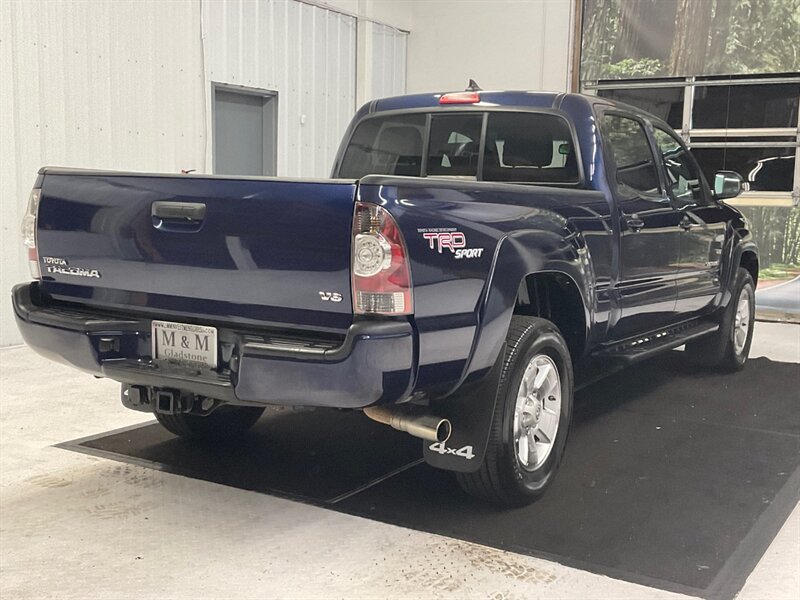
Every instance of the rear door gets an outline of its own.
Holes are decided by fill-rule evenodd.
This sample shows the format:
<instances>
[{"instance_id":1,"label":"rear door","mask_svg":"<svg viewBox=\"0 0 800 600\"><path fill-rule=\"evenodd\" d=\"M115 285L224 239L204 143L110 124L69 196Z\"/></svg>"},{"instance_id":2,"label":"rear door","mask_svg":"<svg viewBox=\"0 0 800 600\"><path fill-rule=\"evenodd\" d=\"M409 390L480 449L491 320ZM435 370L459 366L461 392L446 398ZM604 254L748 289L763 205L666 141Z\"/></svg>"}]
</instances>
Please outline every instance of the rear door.
<instances>
[{"instance_id":1,"label":"rear door","mask_svg":"<svg viewBox=\"0 0 800 600\"><path fill-rule=\"evenodd\" d=\"M726 232L726 221L721 207L713 200L699 168L691 154L674 134L662 127L656 126L653 131L667 183L667 192L674 206L680 211L679 260L676 280L677 298L676 310L683 315L688 316L703 310L713 303L715 297L721 290L721 258Z\"/></svg>"},{"instance_id":2,"label":"rear door","mask_svg":"<svg viewBox=\"0 0 800 600\"><path fill-rule=\"evenodd\" d=\"M617 302L616 320L612 319L613 336L618 340L668 324L675 320L676 296L675 280L679 255L679 222L682 217L662 191L656 163L643 121L632 115L614 111L602 113L600 120L604 142L607 147L606 158L609 164L609 179L616 188L615 195L619 225L618 277L615 286Z\"/></svg>"},{"instance_id":3,"label":"rear door","mask_svg":"<svg viewBox=\"0 0 800 600\"><path fill-rule=\"evenodd\" d=\"M312 181L254 178L218 178L191 176L150 176L50 170L44 177L37 232L44 290L57 299L113 310L146 314L158 319L199 323L216 322L338 330L345 330L352 322L350 271L351 226L356 185L353 181Z\"/></svg>"}]
</instances>

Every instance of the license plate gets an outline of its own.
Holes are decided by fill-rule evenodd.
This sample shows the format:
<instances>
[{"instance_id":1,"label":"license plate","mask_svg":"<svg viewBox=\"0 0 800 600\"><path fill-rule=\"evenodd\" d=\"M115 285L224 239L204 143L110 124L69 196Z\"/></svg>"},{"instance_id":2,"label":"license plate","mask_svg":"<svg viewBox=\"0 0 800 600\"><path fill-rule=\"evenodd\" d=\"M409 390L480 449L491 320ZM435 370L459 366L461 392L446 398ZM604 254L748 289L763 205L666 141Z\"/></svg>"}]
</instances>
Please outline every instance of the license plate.
<instances>
[{"instance_id":1,"label":"license plate","mask_svg":"<svg viewBox=\"0 0 800 600\"><path fill-rule=\"evenodd\" d=\"M195 365L201 365L215 368L217 364L217 331L215 327L153 320L152 325L152 341L153 357L156 359L172 361Z\"/></svg>"}]
</instances>

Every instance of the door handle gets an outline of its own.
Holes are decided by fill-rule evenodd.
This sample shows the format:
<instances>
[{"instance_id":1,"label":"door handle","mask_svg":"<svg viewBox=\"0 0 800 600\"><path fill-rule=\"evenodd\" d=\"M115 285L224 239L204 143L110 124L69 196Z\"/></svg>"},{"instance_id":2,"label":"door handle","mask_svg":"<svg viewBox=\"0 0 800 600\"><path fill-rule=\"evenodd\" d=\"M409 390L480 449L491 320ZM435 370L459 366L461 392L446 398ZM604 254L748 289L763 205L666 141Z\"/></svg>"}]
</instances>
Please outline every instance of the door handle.
<instances>
[{"instance_id":1,"label":"door handle","mask_svg":"<svg viewBox=\"0 0 800 600\"><path fill-rule=\"evenodd\" d=\"M679 225L682 230L687 231L700 226L700 224L694 222L685 215L681 221L680 221Z\"/></svg>"},{"instance_id":2,"label":"door handle","mask_svg":"<svg viewBox=\"0 0 800 600\"><path fill-rule=\"evenodd\" d=\"M629 229L630 229L634 232L639 232L645 225L645 223L638 215L634 214L625 219L625 222Z\"/></svg>"},{"instance_id":3,"label":"door handle","mask_svg":"<svg viewBox=\"0 0 800 600\"><path fill-rule=\"evenodd\" d=\"M151 216L158 219L164 220L179 221L185 223L199 222L204 219L206 211L206 206L204 203L186 202L162 201L155 201L151 207Z\"/></svg>"}]
</instances>

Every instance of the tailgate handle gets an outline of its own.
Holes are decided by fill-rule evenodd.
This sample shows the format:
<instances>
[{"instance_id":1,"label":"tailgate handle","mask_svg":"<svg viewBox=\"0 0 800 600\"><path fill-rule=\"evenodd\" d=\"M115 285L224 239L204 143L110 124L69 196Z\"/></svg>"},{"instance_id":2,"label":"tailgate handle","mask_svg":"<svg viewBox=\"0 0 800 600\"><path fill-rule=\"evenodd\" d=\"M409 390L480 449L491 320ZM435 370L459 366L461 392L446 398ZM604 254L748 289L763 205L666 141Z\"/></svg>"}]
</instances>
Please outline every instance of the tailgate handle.
<instances>
[{"instance_id":1,"label":"tailgate handle","mask_svg":"<svg viewBox=\"0 0 800 600\"><path fill-rule=\"evenodd\" d=\"M199 223L204 219L206 211L206 206L204 203L186 202L162 201L157 201L152 203L151 212L151 216L162 220L177 221L185 223Z\"/></svg>"}]
</instances>

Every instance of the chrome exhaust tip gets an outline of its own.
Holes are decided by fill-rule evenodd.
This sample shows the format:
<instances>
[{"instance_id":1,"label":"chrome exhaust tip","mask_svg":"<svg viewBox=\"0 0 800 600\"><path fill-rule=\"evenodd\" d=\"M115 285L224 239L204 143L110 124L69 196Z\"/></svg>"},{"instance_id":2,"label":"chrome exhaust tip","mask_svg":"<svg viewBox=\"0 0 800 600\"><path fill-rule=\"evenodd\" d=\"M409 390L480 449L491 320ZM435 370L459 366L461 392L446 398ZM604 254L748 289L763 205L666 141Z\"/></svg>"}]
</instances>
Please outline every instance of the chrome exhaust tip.
<instances>
[{"instance_id":1,"label":"chrome exhaust tip","mask_svg":"<svg viewBox=\"0 0 800 600\"><path fill-rule=\"evenodd\" d=\"M427 441L444 443L450 438L452 431L451 422L447 419L428 414L410 414L406 408L380 406L382 407L368 407L363 409L364 414L372 420L389 426L396 430L405 432L413 436Z\"/></svg>"}]
</instances>

